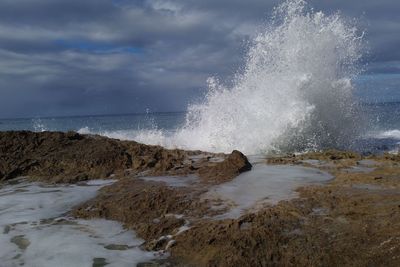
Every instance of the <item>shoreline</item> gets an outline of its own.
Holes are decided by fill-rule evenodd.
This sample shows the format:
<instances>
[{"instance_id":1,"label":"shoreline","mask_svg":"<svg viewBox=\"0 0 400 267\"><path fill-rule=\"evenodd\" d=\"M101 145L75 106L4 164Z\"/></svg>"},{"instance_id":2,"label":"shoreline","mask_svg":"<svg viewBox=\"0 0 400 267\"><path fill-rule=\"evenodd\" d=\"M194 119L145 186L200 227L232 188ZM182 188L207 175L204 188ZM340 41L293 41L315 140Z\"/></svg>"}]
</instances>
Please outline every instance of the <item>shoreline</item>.
<instances>
[{"instance_id":1,"label":"shoreline","mask_svg":"<svg viewBox=\"0 0 400 267\"><path fill-rule=\"evenodd\" d=\"M282 169L308 168L332 175L332 179L323 183L305 184L294 190L296 195L273 204L264 201L254 209L246 209L238 218L218 218L239 203L228 203L223 199L206 198L207 194L219 186L225 186L244 174L251 173L252 166L244 155L236 150L230 155L194 151L170 150L155 146L149 146L130 141L121 141L98 136L86 136L71 132L67 133L47 132L39 133L21 132L0 132L0 150L3 156L0 160L0 179L9 179L24 175L29 175L31 180L49 183L75 183L92 179L107 178L119 179L115 183L102 188L96 197L77 206L71 214L82 219L101 218L119 221L128 229L134 230L146 242L141 246L147 250L171 253L165 265L182 266L297 266L322 265L326 266L349 265L358 266L373 265L398 266L400 262L400 191L400 155L362 156L354 152L328 151L259 159L253 166L288 166Z\"/></svg>"}]
</instances>

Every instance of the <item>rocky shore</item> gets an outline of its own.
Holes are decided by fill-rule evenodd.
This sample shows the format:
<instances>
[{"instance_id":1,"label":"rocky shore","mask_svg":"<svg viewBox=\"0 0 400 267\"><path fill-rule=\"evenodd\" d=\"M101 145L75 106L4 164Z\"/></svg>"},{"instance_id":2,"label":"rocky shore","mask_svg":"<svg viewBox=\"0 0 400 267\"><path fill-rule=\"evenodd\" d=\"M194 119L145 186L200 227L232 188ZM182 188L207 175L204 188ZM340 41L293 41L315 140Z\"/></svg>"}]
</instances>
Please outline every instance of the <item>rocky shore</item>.
<instances>
[{"instance_id":1,"label":"rocky shore","mask_svg":"<svg viewBox=\"0 0 400 267\"><path fill-rule=\"evenodd\" d=\"M150 146L131 141L121 141L95 135L83 135L73 132L45 132L37 133L26 131L11 131L9 132L0 132L0 180L6 180L22 176L29 176L31 179L54 183L72 183L94 179L117 178L126 177L130 175L152 176L161 175L181 175L197 174L205 181L211 183L218 183L232 178L242 172L251 169L251 165L243 154L238 151L233 151L230 155L206 153L199 151L168 150L158 146Z\"/></svg>"},{"instance_id":2,"label":"rocky shore","mask_svg":"<svg viewBox=\"0 0 400 267\"><path fill-rule=\"evenodd\" d=\"M166 261L147 263L147 266L167 265L172 266L400 266L400 155L363 156L351 152L329 151L299 155L253 159L251 163L239 150L228 155L207 153L199 151L167 150L161 147L74 133L63 133L1 132L0 137L0 180L5 181L21 176L50 183L76 183L91 179L116 179L116 183L103 187L96 197L78 206L72 211L72 215L81 218L105 218L122 222L124 226L135 231L145 241L141 248L170 255ZM221 186L230 185L245 173L252 173L252 164L254 171L261 166L273 166L318 172L331 175L332 179L327 182L304 185L296 189L296 195L275 203L263 199L255 206L242 211L240 216L226 216L238 203L228 203L225 199L211 196Z\"/></svg>"}]
</instances>

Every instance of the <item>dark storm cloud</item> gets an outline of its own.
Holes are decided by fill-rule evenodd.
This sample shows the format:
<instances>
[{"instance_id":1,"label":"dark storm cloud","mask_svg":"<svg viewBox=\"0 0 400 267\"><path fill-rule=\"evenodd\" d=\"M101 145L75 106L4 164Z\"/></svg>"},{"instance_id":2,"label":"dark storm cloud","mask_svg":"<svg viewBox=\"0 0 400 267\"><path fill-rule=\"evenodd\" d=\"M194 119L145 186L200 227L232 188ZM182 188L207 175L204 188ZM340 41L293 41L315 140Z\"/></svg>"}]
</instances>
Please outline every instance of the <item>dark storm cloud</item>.
<instances>
[{"instance_id":1,"label":"dark storm cloud","mask_svg":"<svg viewBox=\"0 0 400 267\"><path fill-rule=\"evenodd\" d=\"M174 110L183 110L187 104L200 98L205 91L207 77L214 75L227 82L242 64L247 42L267 19L272 10L280 1L254 0L249 1L235 0L87 0L1 0L0 5L0 117L102 113L141 112L148 108L155 111ZM314 0L310 3L318 10L329 12L340 10L346 16L359 18L359 26L367 30L367 37L370 48L369 59L371 73L398 73L400 58L400 30L400 3L396 0L371 1L323 0Z\"/></svg>"}]
</instances>

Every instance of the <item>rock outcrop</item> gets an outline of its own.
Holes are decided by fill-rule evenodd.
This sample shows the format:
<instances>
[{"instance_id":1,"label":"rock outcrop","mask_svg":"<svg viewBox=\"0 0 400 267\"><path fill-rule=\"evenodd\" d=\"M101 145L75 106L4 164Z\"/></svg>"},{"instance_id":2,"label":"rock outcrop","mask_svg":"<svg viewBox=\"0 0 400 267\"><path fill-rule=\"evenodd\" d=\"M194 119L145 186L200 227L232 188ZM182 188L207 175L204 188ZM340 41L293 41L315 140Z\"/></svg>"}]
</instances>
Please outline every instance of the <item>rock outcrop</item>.
<instances>
[{"instance_id":1,"label":"rock outcrop","mask_svg":"<svg viewBox=\"0 0 400 267\"><path fill-rule=\"evenodd\" d=\"M213 170L217 168L219 177L226 180L232 178L241 172L251 168L246 158L241 153L236 151L230 156L222 154L216 155L199 151L185 151L177 149L170 150L159 146L144 145L133 141L122 141L94 135L83 135L73 132L47 132L12 131L8 132L0 132L0 180L6 180L21 176L27 176L44 181L71 183L85 180L107 178L111 176L120 177L139 174L146 175L185 175L202 171L202 176L206 179L214 173L205 171L209 168ZM210 160L217 156L223 162L217 163Z\"/></svg>"},{"instance_id":2,"label":"rock outcrop","mask_svg":"<svg viewBox=\"0 0 400 267\"><path fill-rule=\"evenodd\" d=\"M219 162L212 166L205 166L200 168L199 172L200 176L204 181L215 184L222 183L230 180L235 177L239 174L243 172L251 170L252 166L245 155L235 149L223 162Z\"/></svg>"},{"instance_id":3,"label":"rock outcrop","mask_svg":"<svg viewBox=\"0 0 400 267\"><path fill-rule=\"evenodd\" d=\"M146 181L136 178L123 179L110 186L103 188L96 198L80 206L74 211L74 215L85 218L104 218L118 220L137 232L139 236L146 240L144 248L161 251L166 250L172 255L169 259L172 266L400 266L400 166L395 159L388 159L384 156L365 159L357 156L360 160L356 162L353 156L338 156L346 153L325 153L311 153L297 157L279 158L283 162L290 158L287 164L309 166L308 158L324 158L323 162L313 161L322 170L329 172L336 177L327 184L307 186L298 189L300 198L284 201L244 214L238 219L220 219L211 212L217 212L213 203L207 203L203 193L222 181L209 179L210 182L182 187L169 186L160 182ZM217 170L223 163L215 163L213 169ZM368 165L367 171L361 167Z\"/></svg>"},{"instance_id":4,"label":"rock outcrop","mask_svg":"<svg viewBox=\"0 0 400 267\"><path fill-rule=\"evenodd\" d=\"M73 133L62 133L2 132L0 136L0 179L9 179L23 175L28 175L49 182L76 182L88 179L114 177L120 179L113 184L103 187L95 198L77 206L70 214L82 218L102 218L120 221L128 228L134 230L144 241L143 248L161 253L168 251L170 256L166 262L172 266L400 266L400 165L399 155L370 156L366 157L350 152L332 151L268 158L264 164L286 164L317 168L336 177L326 184L305 186L297 189L299 198L282 201L275 205L264 205L248 210L236 219L220 217L230 206L221 199L213 200L207 198L207 193L218 184L227 182L242 172L250 170L252 166L241 152L233 151L230 155L206 153L199 151L170 150L157 146L150 146L128 141L121 141L98 136L90 136ZM158 175L175 175L180 177L148 177Z\"/></svg>"}]
</instances>

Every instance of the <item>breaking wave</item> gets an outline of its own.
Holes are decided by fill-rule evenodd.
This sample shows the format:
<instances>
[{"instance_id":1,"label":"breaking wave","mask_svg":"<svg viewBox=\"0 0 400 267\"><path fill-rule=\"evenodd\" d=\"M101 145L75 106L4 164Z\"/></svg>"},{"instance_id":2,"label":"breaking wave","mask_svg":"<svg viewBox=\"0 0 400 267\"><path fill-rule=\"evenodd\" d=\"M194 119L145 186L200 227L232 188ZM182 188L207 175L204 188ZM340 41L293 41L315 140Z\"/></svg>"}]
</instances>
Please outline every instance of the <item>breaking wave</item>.
<instances>
[{"instance_id":1,"label":"breaking wave","mask_svg":"<svg viewBox=\"0 0 400 267\"><path fill-rule=\"evenodd\" d=\"M400 130L396 129L392 129L394 130L381 131L377 133L371 134L372 137L380 139L393 139L400 140Z\"/></svg>"},{"instance_id":2,"label":"breaking wave","mask_svg":"<svg viewBox=\"0 0 400 267\"><path fill-rule=\"evenodd\" d=\"M285 2L276 8L272 20L254 40L247 54L246 63L243 73L237 75L231 87L224 86L214 78L208 79L209 90L204 103L189 106L185 124L166 145L174 145L185 148L227 152L233 149L238 149L247 153L256 153L272 151L294 151L346 146L358 135L357 103L353 99L354 88L351 81L358 73L357 65L362 55L362 37L354 26L346 21L339 13L328 15L307 9L306 2L302 0L294 0Z\"/></svg>"},{"instance_id":3,"label":"breaking wave","mask_svg":"<svg viewBox=\"0 0 400 267\"><path fill-rule=\"evenodd\" d=\"M226 86L213 77L208 79L209 90L203 103L189 106L184 125L172 134L166 134L159 129L134 134L131 139L146 143L188 149L197 149L209 151L228 152L236 148L248 154L278 152L290 152L346 147L359 135L359 119L357 115L357 104L353 97L352 79L359 73L358 64L362 56L363 38L355 26L338 13L327 15L321 12L315 12L302 0L291 0L283 3L275 9L271 20L252 41L246 56L245 65L242 72L237 74L231 86Z\"/></svg>"}]
</instances>

